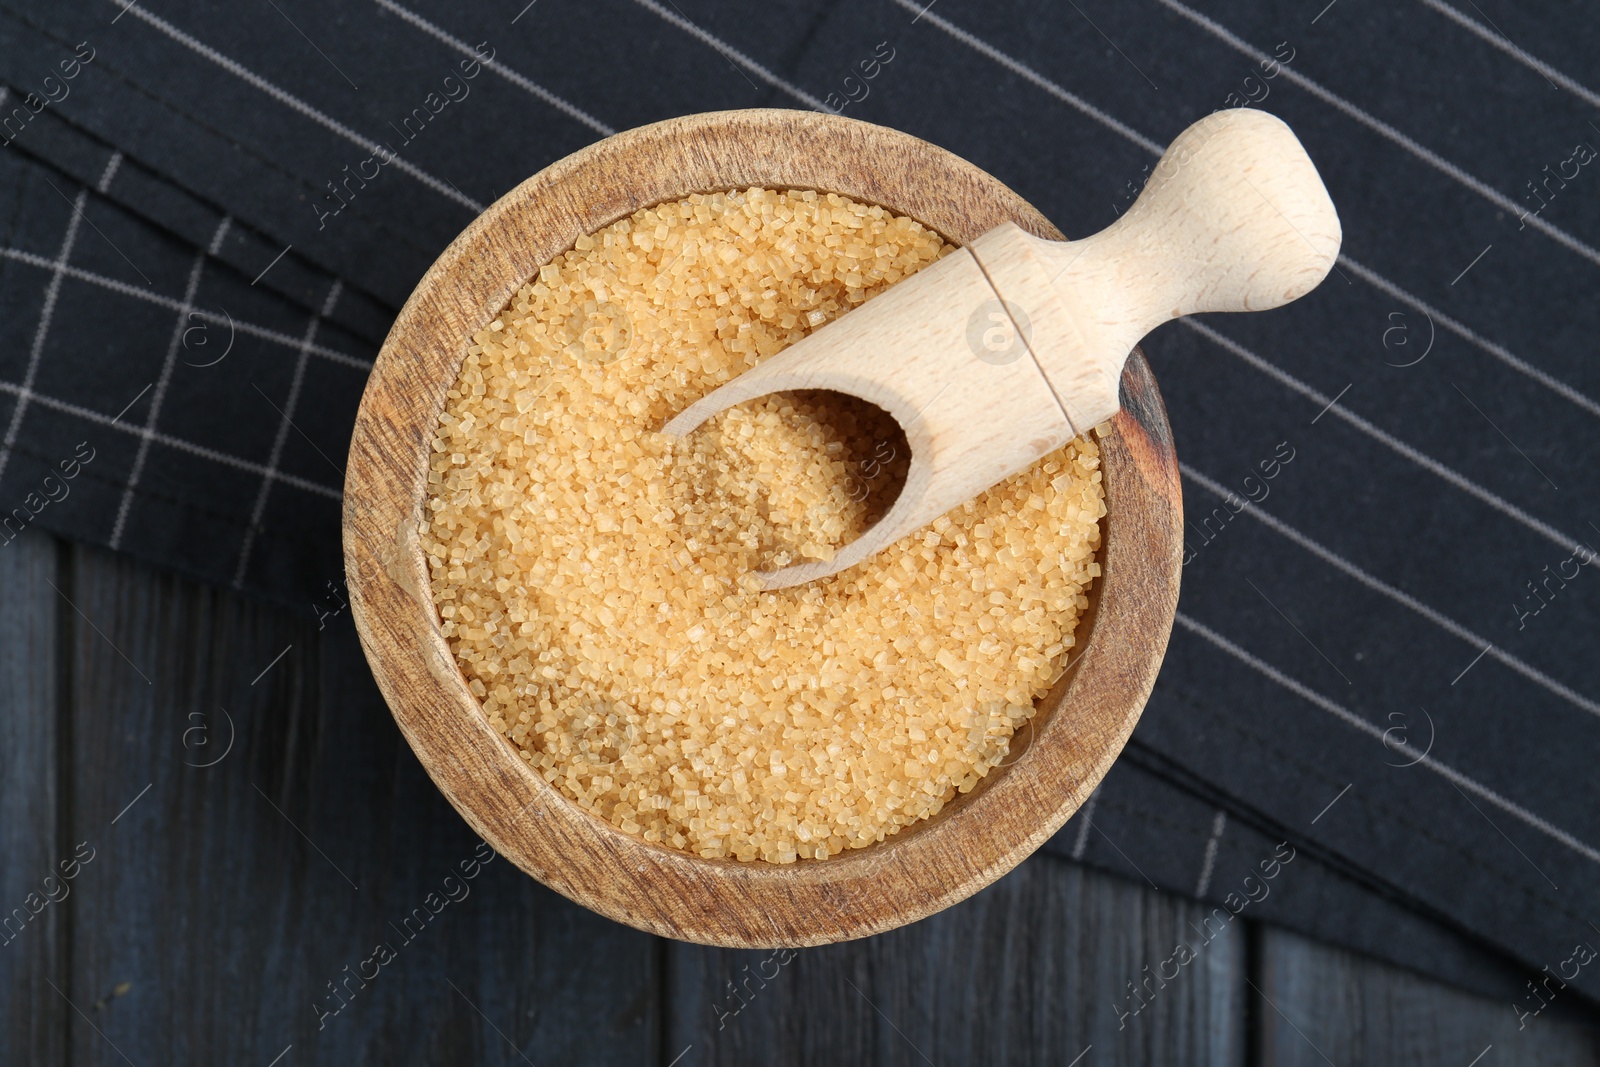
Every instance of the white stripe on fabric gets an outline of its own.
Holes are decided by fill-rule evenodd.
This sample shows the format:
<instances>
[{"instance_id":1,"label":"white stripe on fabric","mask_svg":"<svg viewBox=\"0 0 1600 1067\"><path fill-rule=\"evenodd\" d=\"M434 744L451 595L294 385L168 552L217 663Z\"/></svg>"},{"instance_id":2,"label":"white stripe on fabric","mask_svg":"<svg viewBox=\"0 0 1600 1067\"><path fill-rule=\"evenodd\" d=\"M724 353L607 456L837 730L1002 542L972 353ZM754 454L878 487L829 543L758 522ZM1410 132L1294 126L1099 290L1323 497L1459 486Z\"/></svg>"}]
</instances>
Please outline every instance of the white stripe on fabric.
<instances>
[{"instance_id":1,"label":"white stripe on fabric","mask_svg":"<svg viewBox=\"0 0 1600 1067\"><path fill-rule=\"evenodd\" d=\"M132 434L139 434L141 429L118 421L113 417L85 408L80 405L39 394L14 383L0 381L0 391L24 398L31 404L72 415L94 424L110 427ZM191 442L157 432L151 438L157 443L228 466L254 474L266 474L268 469L259 464ZM272 472L274 479L308 492L335 500L343 499L340 491L306 479L280 472Z\"/></svg>"},{"instance_id":2,"label":"white stripe on fabric","mask_svg":"<svg viewBox=\"0 0 1600 1067\"><path fill-rule=\"evenodd\" d=\"M1557 681L1442 613L1396 587L1378 578L1267 512L1254 501L1248 503L1243 512L1368 588L1402 605L1475 649L1490 646L1487 655L1589 714L1600 716L1600 702L1588 698ZM1184 463L1179 463L1183 476L1222 498L1231 494L1224 486Z\"/></svg>"},{"instance_id":3,"label":"white stripe on fabric","mask_svg":"<svg viewBox=\"0 0 1600 1067\"><path fill-rule=\"evenodd\" d=\"M1514 44L1504 35L1481 24L1470 17L1440 0L1418 0L1424 5L1443 15L1496 48L1538 73L1553 85L1557 85L1596 108L1600 108L1600 96L1547 63L1533 56Z\"/></svg>"},{"instance_id":4,"label":"white stripe on fabric","mask_svg":"<svg viewBox=\"0 0 1600 1067\"><path fill-rule=\"evenodd\" d=\"M1181 323L1290 389L1310 399L1364 434L1555 544L1563 551L1571 553L1581 546L1580 542L1387 432L1341 405L1336 404L1326 395L1210 327L1186 317Z\"/></svg>"},{"instance_id":5,"label":"white stripe on fabric","mask_svg":"<svg viewBox=\"0 0 1600 1067\"><path fill-rule=\"evenodd\" d=\"M86 282L128 296L175 310L182 308L182 302L93 272L68 266L61 271L67 277ZM192 309L194 314L216 325L232 324L240 332L298 350L302 342L299 338L245 321L230 318L200 309ZM315 345L309 349L314 354L339 364L370 371L372 363L337 350ZM56 263L42 256L17 249L0 248L0 257L49 270L56 270Z\"/></svg>"},{"instance_id":6,"label":"white stripe on fabric","mask_svg":"<svg viewBox=\"0 0 1600 1067\"><path fill-rule=\"evenodd\" d=\"M1345 255L1341 255L1338 262L1371 285L1429 317L1433 321L1520 373L1594 415L1600 416L1600 403L1573 387L1521 359L1499 344L1488 340L1444 312L1401 288L1375 272Z\"/></svg>"},{"instance_id":7,"label":"white stripe on fabric","mask_svg":"<svg viewBox=\"0 0 1600 1067\"><path fill-rule=\"evenodd\" d=\"M940 30L1101 124L1158 157L1165 151L1165 147L1105 112L1024 64L949 21L918 6L910 0L893 0L898 6L917 13Z\"/></svg>"},{"instance_id":8,"label":"white stripe on fabric","mask_svg":"<svg viewBox=\"0 0 1600 1067\"><path fill-rule=\"evenodd\" d=\"M390 153L389 164L408 174L423 184L451 200L475 212L481 213L485 206L464 195L452 185L429 174L395 154L392 149L360 134L164 20L135 5L125 10L171 39L203 57L305 117L373 154Z\"/></svg>"},{"instance_id":9,"label":"white stripe on fabric","mask_svg":"<svg viewBox=\"0 0 1600 1067\"><path fill-rule=\"evenodd\" d=\"M134 460L118 506L109 545L112 550L119 549L128 516L148 455L152 435L156 427L185 333L189 326L189 317L208 255L202 252L195 259L186 283L186 287L157 381Z\"/></svg>"},{"instance_id":10,"label":"white stripe on fabric","mask_svg":"<svg viewBox=\"0 0 1600 1067\"><path fill-rule=\"evenodd\" d=\"M1403 133L1304 75L1286 66L1280 66L1281 76L1388 140L1514 217L1526 216L1526 223L1587 260L1600 266L1600 251L1536 215L1529 214L1525 207ZM1274 61L1272 57L1239 38L1221 24L1175 0L1156 0L1162 5L1188 19L1236 51L1259 62Z\"/></svg>"},{"instance_id":11,"label":"white stripe on fabric","mask_svg":"<svg viewBox=\"0 0 1600 1067\"><path fill-rule=\"evenodd\" d=\"M610 136L617 131L575 105L496 60L483 59L472 47L415 13L390 0L374 0L379 6L391 12L459 52L480 62L483 67L492 71L563 113L605 136Z\"/></svg>"},{"instance_id":12,"label":"white stripe on fabric","mask_svg":"<svg viewBox=\"0 0 1600 1067\"><path fill-rule=\"evenodd\" d=\"M310 319L297 357L289 391L285 401L265 472L255 500L242 542L238 562L232 584L235 589L241 588L260 526L273 480L278 474L278 468L301 390L309 357L309 347L313 342L322 319L331 314L343 288L343 281L336 278L319 312Z\"/></svg>"},{"instance_id":13,"label":"white stripe on fabric","mask_svg":"<svg viewBox=\"0 0 1600 1067\"><path fill-rule=\"evenodd\" d=\"M1205 848L1202 867L1193 896L1203 898L1209 888L1214 870L1221 837L1225 831L1227 816L1224 810L1218 809L1214 818L1210 835Z\"/></svg>"},{"instance_id":14,"label":"white stripe on fabric","mask_svg":"<svg viewBox=\"0 0 1600 1067\"><path fill-rule=\"evenodd\" d=\"M211 242L207 249L209 256L216 257L219 253L232 224L231 216L224 215L214 233Z\"/></svg>"},{"instance_id":15,"label":"white stripe on fabric","mask_svg":"<svg viewBox=\"0 0 1600 1067\"><path fill-rule=\"evenodd\" d=\"M700 27L679 13L669 11L653 0L633 0L637 4L716 50L731 62L736 63L772 86L781 90L815 110L827 113L836 113L834 109L816 97L775 74L766 67Z\"/></svg>"},{"instance_id":16,"label":"white stripe on fabric","mask_svg":"<svg viewBox=\"0 0 1600 1067\"><path fill-rule=\"evenodd\" d=\"M116 150L111 155L96 185L97 191L103 195L107 192L124 159L124 155L120 150Z\"/></svg>"},{"instance_id":17,"label":"white stripe on fabric","mask_svg":"<svg viewBox=\"0 0 1600 1067\"><path fill-rule=\"evenodd\" d=\"M18 398L3 441L0 445L0 477L2 477L10 459L29 402L44 348L54 317L63 278L67 273L67 263L79 232L79 223L83 218L83 208L88 196L87 190L79 190L57 257L54 261L45 261L52 273L44 298L40 318L32 343L23 381L17 394Z\"/></svg>"},{"instance_id":18,"label":"white stripe on fabric","mask_svg":"<svg viewBox=\"0 0 1600 1067\"><path fill-rule=\"evenodd\" d=\"M1175 615L1177 624L1207 641L1291 692L1383 744L1385 734L1383 729L1295 680L1205 625L1180 611ZM1415 764L1426 767L1464 791L1470 792L1543 834L1593 862L1600 863L1600 852L1536 814L1430 756L1425 755Z\"/></svg>"}]
</instances>

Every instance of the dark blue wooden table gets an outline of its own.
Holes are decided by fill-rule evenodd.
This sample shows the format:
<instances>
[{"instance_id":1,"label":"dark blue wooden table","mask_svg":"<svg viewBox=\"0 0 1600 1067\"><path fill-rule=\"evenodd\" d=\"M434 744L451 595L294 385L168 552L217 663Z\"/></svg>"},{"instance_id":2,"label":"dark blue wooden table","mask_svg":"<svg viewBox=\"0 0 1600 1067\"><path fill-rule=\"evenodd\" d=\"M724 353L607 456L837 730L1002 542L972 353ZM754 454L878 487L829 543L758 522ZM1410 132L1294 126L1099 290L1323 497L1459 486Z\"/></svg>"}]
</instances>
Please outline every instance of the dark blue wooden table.
<instances>
[{"instance_id":1,"label":"dark blue wooden table","mask_svg":"<svg viewBox=\"0 0 1600 1067\"><path fill-rule=\"evenodd\" d=\"M1197 961L1125 1017L1129 988L1207 909L1043 854L969 901L914 926L864 941L790 953L718 950L654 939L577 908L489 853L435 790L391 722L337 598L287 611L165 575L120 557L29 534L0 549L0 909L0 1064L240 1064L281 1067L315 1064L774 1064L1351 1065L1587 1065L1600 1063L1600 1030L1558 1002L1519 1032L1510 1007L1256 923L1232 924Z\"/></svg>"}]
</instances>

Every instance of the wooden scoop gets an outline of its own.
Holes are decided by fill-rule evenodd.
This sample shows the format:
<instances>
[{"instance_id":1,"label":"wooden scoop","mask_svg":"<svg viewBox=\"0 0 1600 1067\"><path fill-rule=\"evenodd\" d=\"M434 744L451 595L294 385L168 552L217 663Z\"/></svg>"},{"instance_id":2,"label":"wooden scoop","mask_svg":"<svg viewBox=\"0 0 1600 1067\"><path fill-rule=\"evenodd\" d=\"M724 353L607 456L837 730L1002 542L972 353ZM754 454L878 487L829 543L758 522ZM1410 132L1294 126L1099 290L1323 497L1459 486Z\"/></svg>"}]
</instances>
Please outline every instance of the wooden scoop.
<instances>
[{"instance_id":1,"label":"wooden scoop","mask_svg":"<svg viewBox=\"0 0 1600 1067\"><path fill-rule=\"evenodd\" d=\"M1257 109L1218 111L1189 127L1169 146L1138 199L1114 225L1084 240L1058 242L1032 237L1010 222L1003 224L695 402L668 423L662 432L681 438L726 408L781 390L824 389L854 395L883 408L901 424L911 449L909 472L899 497L880 521L828 559L761 573L767 588L780 588L831 575L856 564L1111 417L1120 408L1118 386L1125 357L1145 334L1170 319L1197 312L1266 310L1291 302L1315 288L1333 267L1341 243L1340 221L1314 166L1287 124Z\"/></svg>"}]
</instances>

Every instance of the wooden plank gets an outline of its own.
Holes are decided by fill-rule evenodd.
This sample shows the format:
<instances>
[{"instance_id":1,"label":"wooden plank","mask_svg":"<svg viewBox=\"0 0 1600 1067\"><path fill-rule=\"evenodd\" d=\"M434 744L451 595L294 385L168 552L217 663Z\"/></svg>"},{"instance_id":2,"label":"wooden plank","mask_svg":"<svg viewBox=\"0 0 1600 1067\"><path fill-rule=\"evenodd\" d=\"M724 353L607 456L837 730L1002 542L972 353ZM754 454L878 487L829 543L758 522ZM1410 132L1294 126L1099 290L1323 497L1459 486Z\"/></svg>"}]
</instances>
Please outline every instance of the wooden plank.
<instances>
[{"instance_id":1,"label":"wooden plank","mask_svg":"<svg viewBox=\"0 0 1600 1067\"><path fill-rule=\"evenodd\" d=\"M57 804L58 759L57 752L58 699L55 646L59 610L68 610L49 583L56 578L56 544L49 536L31 530L0 546L0 592L5 610L0 611L0 1004L0 1063L60 1063L69 1007L44 979L67 983L63 956L67 942L67 915L76 880L62 882L58 863L71 857Z\"/></svg>"},{"instance_id":2,"label":"wooden plank","mask_svg":"<svg viewBox=\"0 0 1600 1067\"><path fill-rule=\"evenodd\" d=\"M536 886L504 861L476 852L479 842L434 789L399 736L359 654L346 613L319 633L312 607L290 612L174 579L95 550L74 549L75 597L84 614L73 631L75 806L80 832L101 846L76 904L74 998L96 1025L77 1020L71 1031L74 1063L270 1063L296 1063L519 1062L517 1052L544 1064L636 1061L655 1049L655 974L651 939L581 912Z\"/></svg>"},{"instance_id":3,"label":"wooden plank","mask_svg":"<svg viewBox=\"0 0 1600 1067\"><path fill-rule=\"evenodd\" d=\"M685 1053L680 1064L925 1063L1158 1064L1235 1065L1244 1058L1244 931L1241 924L1217 925L1209 943L1196 931L1210 909L1046 856L1035 856L1002 880L960 905L913 925L871 939L794 952L726 950L674 944L667 951L671 1004L663 1060ZM1180 940L1199 947L1198 956L1161 987L1152 981L1145 1008L1134 1014L1128 986L1169 959Z\"/></svg>"},{"instance_id":4,"label":"wooden plank","mask_svg":"<svg viewBox=\"0 0 1600 1067\"><path fill-rule=\"evenodd\" d=\"M1559 1002L1520 1029L1512 1004L1465 993L1400 968L1272 928L1262 928L1256 1016L1264 1067L1326 1067L1326 1063L1345 1064L1425 1065L1478 1063L1483 1067L1515 1063L1521 1067L1592 1067L1600 1062L1600 1030L1574 1019L1575 1012L1558 1013Z\"/></svg>"},{"instance_id":5,"label":"wooden plank","mask_svg":"<svg viewBox=\"0 0 1600 1067\"><path fill-rule=\"evenodd\" d=\"M329 1062L402 1062L521 1063L518 1053L541 1066L645 1062L655 1051L659 997L654 938L604 919L542 887L503 858L492 858L464 889L469 895L441 915L449 924L416 937L402 949L400 935L387 938L401 952L402 986L381 1005L352 1001L350 1021L362 1024L364 1036L341 1040L342 1016L328 1020L325 1036L308 1029L305 1036ZM329 716L326 748L346 751L386 737L390 781L374 787L394 799L383 834L391 843L395 885L362 955L370 953L389 922L400 925L453 868L459 881L462 861L491 854L448 804L400 737L371 677L347 618L328 628L322 643L324 706L338 709L342 725Z\"/></svg>"},{"instance_id":6,"label":"wooden plank","mask_svg":"<svg viewBox=\"0 0 1600 1067\"><path fill-rule=\"evenodd\" d=\"M73 1063L245 1062L275 1042L264 1063L290 1042L271 993L290 979L280 958L295 918L324 891L320 880L277 831L283 824L254 784L274 795L285 774L303 773L315 698L315 664L305 656L312 627L277 611L197 587L98 551L74 547L70 567L75 605L71 644L73 765L72 801L77 835L94 843L98 856L75 901L73 983L75 1004L90 1018L74 1020L71 1051ZM265 677L256 676L288 645L296 645Z\"/></svg>"}]
</instances>

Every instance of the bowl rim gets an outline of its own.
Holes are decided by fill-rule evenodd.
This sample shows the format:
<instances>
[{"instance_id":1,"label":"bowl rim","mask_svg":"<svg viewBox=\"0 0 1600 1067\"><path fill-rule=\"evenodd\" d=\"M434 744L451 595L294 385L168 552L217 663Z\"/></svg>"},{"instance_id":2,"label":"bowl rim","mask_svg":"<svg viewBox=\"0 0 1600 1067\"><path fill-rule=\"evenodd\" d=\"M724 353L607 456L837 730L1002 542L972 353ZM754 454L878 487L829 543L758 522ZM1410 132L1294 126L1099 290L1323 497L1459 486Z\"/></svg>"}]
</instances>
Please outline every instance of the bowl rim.
<instances>
[{"instance_id":1,"label":"bowl rim","mask_svg":"<svg viewBox=\"0 0 1600 1067\"><path fill-rule=\"evenodd\" d=\"M1001 182L946 150L896 130L827 114L776 108L694 114L628 130L590 145L541 170L491 205L447 247L407 299L378 355L359 407L350 450L343 505L344 550L352 613L367 660L402 733L443 794L483 840L539 881L592 910L653 934L724 947L800 947L866 936L918 920L973 894L1006 873L1059 829L1099 784L1139 718L1161 663L1176 608L1182 549L1182 512L1177 463L1159 390L1137 348L1122 374L1123 407L1100 440L1108 517L1102 520L1101 573L1078 629L1077 659L1036 710L1026 741L1015 741L1009 761L935 816L865 848L790 864L706 859L635 837L581 808L538 775L488 722L443 637L418 534L433 432L472 335L498 316L521 285L577 239L645 207L701 192L756 187L818 190L883 205L964 245L1004 220L1042 237L1062 238L1046 219Z\"/></svg>"}]
</instances>

